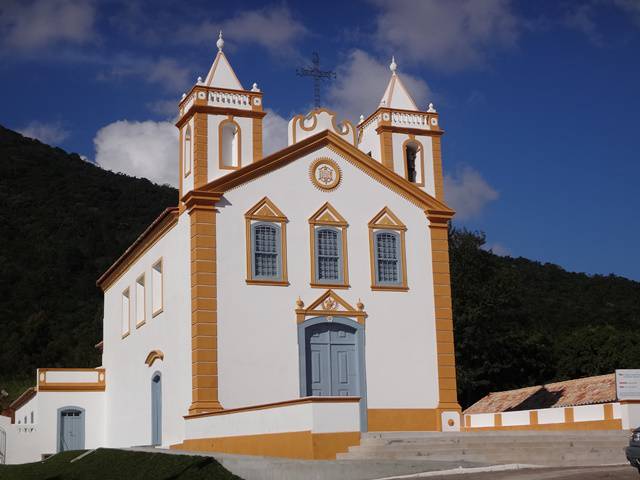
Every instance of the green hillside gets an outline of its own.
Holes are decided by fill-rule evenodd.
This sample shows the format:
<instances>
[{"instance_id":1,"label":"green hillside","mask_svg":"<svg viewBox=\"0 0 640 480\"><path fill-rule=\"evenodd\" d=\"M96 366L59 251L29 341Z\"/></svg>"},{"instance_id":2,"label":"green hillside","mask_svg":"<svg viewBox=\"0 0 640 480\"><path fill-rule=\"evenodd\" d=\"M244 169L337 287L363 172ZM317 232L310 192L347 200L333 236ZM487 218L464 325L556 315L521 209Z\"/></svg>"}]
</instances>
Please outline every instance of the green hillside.
<instances>
[{"instance_id":1,"label":"green hillside","mask_svg":"<svg viewBox=\"0 0 640 480\"><path fill-rule=\"evenodd\" d=\"M35 367L94 366L100 363L94 346L102 337L102 297L95 281L162 210L177 203L176 189L156 185L145 179L138 179L105 171L83 160L77 155L64 152L0 127L0 388L8 390L12 398L20 389L35 381Z\"/></svg>"},{"instance_id":2,"label":"green hillside","mask_svg":"<svg viewBox=\"0 0 640 480\"><path fill-rule=\"evenodd\" d=\"M104 171L74 155L42 144L0 127L0 388L10 392L10 397L0 401L6 403L34 380L34 369L40 366L96 366L100 359L93 345L101 339L102 297L94 282L162 210L177 203L177 190L144 180ZM493 255L483 250L484 235L460 230L451 230L452 281L460 400L465 407L488 392L566 378L611 372L614 368L640 367L640 283L614 276L592 276L567 272L557 266Z\"/></svg>"}]
</instances>

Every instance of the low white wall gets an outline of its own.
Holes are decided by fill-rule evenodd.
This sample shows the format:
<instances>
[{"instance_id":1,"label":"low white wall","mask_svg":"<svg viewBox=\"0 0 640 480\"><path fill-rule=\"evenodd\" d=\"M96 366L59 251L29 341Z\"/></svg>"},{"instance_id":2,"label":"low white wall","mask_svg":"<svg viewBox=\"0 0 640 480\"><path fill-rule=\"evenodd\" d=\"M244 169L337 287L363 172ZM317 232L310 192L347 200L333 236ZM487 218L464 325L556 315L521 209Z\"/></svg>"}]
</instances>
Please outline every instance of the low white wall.
<instances>
[{"instance_id":1,"label":"low white wall","mask_svg":"<svg viewBox=\"0 0 640 480\"><path fill-rule=\"evenodd\" d=\"M565 410L569 409L573 410L574 422L601 421L605 420L605 405L612 405L613 419L623 419L623 428L632 428L631 424L640 425L640 404L621 405L617 403L553 408L507 412L501 412L501 426L523 426L530 425L530 412L537 412L538 425L560 424L565 423ZM484 413L480 414L465 414L465 425L469 428L495 427L495 413Z\"/></svg>"},{"instance_id":2,"label":"low white wall","mask_svg":"<svg viewBox=\"0 0 640 480\"><path fill-rule=\"evenodd\" d=\"M538 424L546 424L563 423L565 420L564 408L550 408L544 409L536 410L538 414Z\"/></svg>"},{"instance_id":3,"label":"low white wall","mask_svg":"<svg viewBox=\"0 0 640 480\"><path fill-rule=\"evenodd\" d=\"M495 415L492 413L488 413L484 414L473 414L465 416L469 417L470 421L469 426L472 427L491 427L495 426Z\"/></svg>"},{"instance_id":4,"label":"low white wall","mask_svg":"<svg viewBox=\"0 0 640 480\"><path fill-rule=\"evenodd\" d=\"M501 416L502 418L502 425L507 426L530 425L530 410L525 411L503 412Z\"/></svg>"},{"instance_id":5,"label":"low white wall","mask_svg":"<svg viewBox=\"0 0 640 480\"><path fill-rule=\"evenodd\" d=\"M293 432L308 431L315 433L346 432L360 431L359 410L359 402L307 402L272 407L192 418L186 420L186 439L192 439Z\"/></svg>"},{"instance_id":6,"label":"low white wall","mask_svg":"<svg viewBox=\"0 0 640 480\"><path fill-rule=\"evenodd\" d=\"M579 406L573 407L574 415L574 422L589 421L593 421L604 420L605 418L604 406L602 404L598 405L589 405Z\"/></svg>"},{"instance_id":7,"label":"low white wall","mask_svg":"<svg viewBox=\"0 0 640 480\"><path fill-rule=\"evenodd\" d=\"M99 380L99 372L95 370L91 371L73 370L58 371L54 370L52 371L46 371L45 376L47 383L97 383Z\"/></svg>"}]
</instances>

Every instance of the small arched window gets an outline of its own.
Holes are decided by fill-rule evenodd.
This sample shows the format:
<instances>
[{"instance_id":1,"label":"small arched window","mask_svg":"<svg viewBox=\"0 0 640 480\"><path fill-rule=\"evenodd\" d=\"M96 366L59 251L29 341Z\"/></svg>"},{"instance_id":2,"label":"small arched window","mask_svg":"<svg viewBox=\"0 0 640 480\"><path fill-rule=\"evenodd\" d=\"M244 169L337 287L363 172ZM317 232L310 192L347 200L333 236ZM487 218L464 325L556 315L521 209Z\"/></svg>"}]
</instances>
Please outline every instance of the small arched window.
<instances>
[{"instance_id":1,"label":"small arched window","mask_svg":"<svg viewBox=\"0 0 640 480\"><path fill-rule=\"evenodd\" d=\"M240 167L240 130L238 126L235 122L227 121L221 124L220 133L220 168L233 169Z\"/></svg>"},{"instance_id":2,"label":"small arched window","mask_svg":"<svg viewBox=\"0 0 640 480\"><path fill-rule=\"evenodd\" d=\"M274 223L266 222L255 223L251 226L252 236L252 278L259 279L280 280L282 276L280 226Z\"/></svg>"},{"instance_id":3,"label":"small arched window","mask_svg":"<svg viewBox=\"0 0 640 480\"><path fill-rule=\"evenodd\" d=\"M184 150L183 154L184 162L184 175L187 176L190 174L192 165L192 137L191 130L190 126L187 126L185 131L184 142Z\"/></svg>"},{"instance_id":4,"label":"small arched window","mask_svg":"<svg viewBox=\"0 0 640 480\"><path fill-rule=\"evenodd\" d=\"M405 145L405 160L406 176L407 180L413 183L419 183L418 178L418 158L420 147L417 143L410 142Z\"/></svg>"}]
</instances>

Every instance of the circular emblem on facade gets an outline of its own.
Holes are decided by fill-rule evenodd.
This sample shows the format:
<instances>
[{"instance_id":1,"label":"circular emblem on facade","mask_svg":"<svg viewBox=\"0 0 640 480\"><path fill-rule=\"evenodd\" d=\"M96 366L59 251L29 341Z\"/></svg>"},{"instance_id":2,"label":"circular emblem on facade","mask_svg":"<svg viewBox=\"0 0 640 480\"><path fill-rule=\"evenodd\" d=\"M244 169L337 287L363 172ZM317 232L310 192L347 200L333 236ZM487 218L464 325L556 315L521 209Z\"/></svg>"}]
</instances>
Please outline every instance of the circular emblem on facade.
<instances>
[{"instance_id":1,"label":"circular emblem on facade","mask_svg":"<svg viewBox=\"0 0 640 480\"><path fill-rule=\"evenodd\" d=\"M254 97L253 100L253 104L257 106L258 106L261 104L261 100L260 97Z\"/></svg>"},{"instance_id":2,"label":"circular emblem on facade","mask_svg":"<svg viewBox=\"0 0 640 480\"><path fill-rule=\"evenodd\" d=\"M384 121L388 121L390 118L389 114L386 112L384 112L382 116L382 118Z\"/></svg>"},{"instance_id":3,"label":"circular emblem on facade","mask_svg":"<svg viewBox=\"0 0 640 480\"><path fill-rule=\"evenodd\" d=\"M339 167L336 162L328 158L320 158L311 163L310 170L310 177L313 184L317 187L323 190L331 190L337 187L341 180L341 172Z\"/></svg>"},{"instance_id":4,"label":"circular emblem on facade","mask_svg":"<svg viewBox=\"0 0 640 480\"><path fill-rule=\"evenodd\" d=\"M438 120L435 118L431 118L431 123L434 127L435 126L438 124Z\"/></svg>"}]
</instances>

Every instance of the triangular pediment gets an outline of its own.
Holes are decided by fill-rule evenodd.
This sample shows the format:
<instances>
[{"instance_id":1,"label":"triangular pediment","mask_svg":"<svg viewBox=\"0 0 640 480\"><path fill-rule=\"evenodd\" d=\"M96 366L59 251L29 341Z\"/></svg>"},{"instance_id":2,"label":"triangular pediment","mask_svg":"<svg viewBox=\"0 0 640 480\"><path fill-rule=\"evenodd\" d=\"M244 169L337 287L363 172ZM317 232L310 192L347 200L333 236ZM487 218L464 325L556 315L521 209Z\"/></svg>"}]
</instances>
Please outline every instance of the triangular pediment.
<instances>
[{"instance_id":1,"label":"triangular pediment","mask_svg":"<svg viewBox=\"0 0 640 480\"><path fill-rule=\"evenodd\" d=\"M445 221L452 217L454 212L444 203L392 171L366 154L328 130L318 133L246 166L208 183L201 190L222 195L227 191L271 173L293 162L306 157L312 152L320 154L322 149L326 147L332 152L353 165L367 176L385 186L424 211L430 219L438 219ZM315 220L322 215L321 209L311 218Z\"/></svg>"},{"instance_id":2,"label":"triangular pediment","mask_svg":"<svg viewBox=\"0 0 640 480\"><path fill-rule=\"evenodd\" d=\"M385 228L397 230L406 230L406 227L392 211L388 207L384 207L369 223L368 226L372 228Z\"/></svg>"},{"instance_id":3,"label":"triangular pediment","mask_svg":"<svg viewBox=\"0 0 640 480\"><path fill-rule=\"evenodd\" d=\"M222 51L219 51L205 80L205 86L236 90L244 90L228 60Z\"/></svg>"},{"instance_id":4,"label":"triangular pediment","mask_svg":"<svg viewBox=\"0 0 640 480\"><path fill-rule=\"evenodd\" d=\"M308 312L314 311L321 312L327 312L329 311L339 313L357 312L358 310L352 306L336 293L332 290L328 290L312 303L305 311Z\"/></svg>"},{"instance_id":5,"label":"triangular pediment","mask_svg":"<svg viewBox=\"0 0 640 480\"><path fill-rule=\"evenodd\" d=\"M270 220L287 221L286 216L282 212L268 197L264 197L255 205L251 209L244 214L246 218L257 220L264 220L268 221Z\"/></svg>"},{"instance_id":6,"label":"triangular pediment","mask_svg":"<svg viewBox=\"0 0 640 480\"><path fill-rule=\"evenodd\" d=\"M380 102L380 107L396 109L418 111L418 107L406 88L398 75L394 73L390 79L384 94Z\"/></svg>"},{"instance_id":7,"label":"triangular pediment","mask_svg":"<svg viewBox=\"0 0 640 480\"><path fill-rule=\"evenodd\" d=\"M347 222L328 201L314 213L309 219L309 224L321 224L341 226L347 226Z\"/></svg>"}]
</instances>

